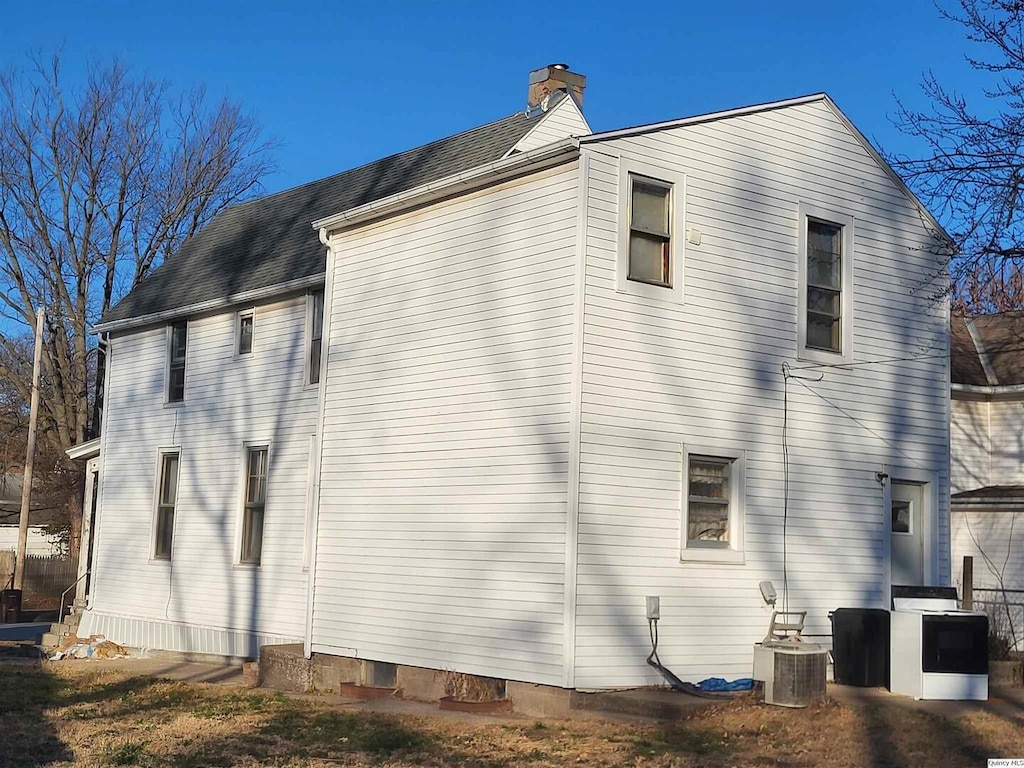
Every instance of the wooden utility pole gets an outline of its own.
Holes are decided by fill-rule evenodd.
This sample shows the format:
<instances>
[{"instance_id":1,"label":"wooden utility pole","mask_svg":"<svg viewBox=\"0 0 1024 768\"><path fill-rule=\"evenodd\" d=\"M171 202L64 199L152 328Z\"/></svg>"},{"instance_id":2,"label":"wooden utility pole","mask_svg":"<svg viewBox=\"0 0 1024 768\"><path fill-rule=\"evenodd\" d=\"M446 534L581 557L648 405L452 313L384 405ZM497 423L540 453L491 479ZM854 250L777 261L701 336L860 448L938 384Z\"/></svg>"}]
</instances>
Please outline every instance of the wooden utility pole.
<instances>
[{"instance_id":1,"label":"wooden utility pole","mask_svg":"<svg viewBox=\"0 0 1024 768\"><path fill-rule=\"evenodd\" d=\"M36 426L39 403L40 375L43 328L44 324L44 309L38 309L36 321L32 388L31 393L30 412L19 524L19 533L16 559L14 589L23 590L25 559L26 555L32 486L32 479L36 437Z\"/></svg>"}]
</instances>

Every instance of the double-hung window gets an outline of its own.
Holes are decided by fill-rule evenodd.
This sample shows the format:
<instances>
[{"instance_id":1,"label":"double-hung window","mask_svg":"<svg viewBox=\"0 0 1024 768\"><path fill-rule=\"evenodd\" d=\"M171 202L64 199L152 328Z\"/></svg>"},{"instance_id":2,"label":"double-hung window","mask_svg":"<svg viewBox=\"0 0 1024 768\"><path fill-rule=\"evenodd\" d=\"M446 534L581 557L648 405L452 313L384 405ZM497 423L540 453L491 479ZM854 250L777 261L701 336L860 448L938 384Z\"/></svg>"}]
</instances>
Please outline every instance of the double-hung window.
<instances>
[{"instance_id":1,"label":"double-hung window","mask_svg":"<svg viewBox=\"0 0 1024 768\"><path fill-rule=\"evenodd\" d=\"M799 208L799 243L800 289L798 357L821 362L842 363L850 361L853 341L853 218L838 213L817 209L801 204Z\"/></svg>"},{"instance_id":2,"label":"double-hung window","mask_svg":"<svg viewBox=\"0 0 1024 768\"><path fill-rule=\"evenodd\" d=\"M630 209L628 279L653 285L671 288L673 277L671 267L671 207L672 185L667 183L634 175L630 175Z\"/></svg>"},{"instance_id":3,"label":"double-hung window","mask_svg":"<svg viewBox=\"0 0 1024 768\"><path fill-rule=\"evenodd\" d=\"M253 309L249 309L237 313L236 318L236 355L243 356L252 354L253 349L254 329L254 317L255 313Z\"/></svg>"},{"instance_id":4,"label":"double-hung window","mask_svg":"<svg viewBox=\"0 0 1024 768\"><path fill-rule=\"evenodd\" d=\"M693 452L688 450L685 455L684 503L681 550L683 559L728 562L742 562L744 499L744 465L743 454L721 455L716 452Z\"/></svg>"},{"instance_id":5,"label":"double-hung window","mask_svg":"<svg viewBox=\"0 0 1024 768\"><path fill-rule=\"evenodd\" d=\"M188 336L188 322L184 320L171 323L168 327L168 336L167 403L183 403L186 371L186 355Z\"/></svg>"},{"instance_id":6,"label":"double-hung window","mask_svg":"<svg viewBox=\"0 0 1024 768\"><path fill-rule=\"evenodd\" d=\"M154 535L153 558L160 560L171 560L175 510L177 499L180 459L180 454L176 451L168 451L160 454L160 468L157 492L157 504Z\"/></svg>"},{"instance_id":7,"label":"double-hung window","mask_svg":"<svg viewBox=\"0 0 1024 768\"><path fill-rule=\"evenodd\" d=\"M267 487L268 449L265 445L258 447L247 447L246 452L245 487L240 562L244 564L259 565L261 561Z\"/></svg>"},{"instance_id":8,"label":"double-hung window","mask_svg":"<svg viewBox=\"0 0 1024 768\"><path fill-rule=\"evenodd\" d=\"M308 345L307 368L307 385L319 384L321 372L321 365L324 310L324 291L320 290L310 294L308 302L307 333Z\"/></svg>"},{"instance_id":9,"label":"double-hung window","mask_svg":"<svg viewBox=\"0 0 1024 768\"><path fill-rule=\"evenodd\" d=\"M685 176L622 157L619 169L619 239L616 288L618 292L654 299L682 301Z\"/></svg>"}]
</instances>

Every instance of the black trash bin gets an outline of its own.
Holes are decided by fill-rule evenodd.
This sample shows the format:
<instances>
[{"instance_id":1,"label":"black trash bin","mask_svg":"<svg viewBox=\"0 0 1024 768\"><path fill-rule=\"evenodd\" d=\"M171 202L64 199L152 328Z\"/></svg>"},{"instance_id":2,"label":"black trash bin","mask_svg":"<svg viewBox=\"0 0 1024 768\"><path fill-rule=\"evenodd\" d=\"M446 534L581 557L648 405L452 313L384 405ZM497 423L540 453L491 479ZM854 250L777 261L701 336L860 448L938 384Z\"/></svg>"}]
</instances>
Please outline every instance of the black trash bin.
<instances>
[{"instance_id":1,"label":"black trash bin","mask_svg":"<svg viewBox=\"0 0 1024 768\"><path fill-rule=\"evenodd\" d=\"M22 600L22 590L14 589L0 590L0 623L18 623L20 619Z\"/></svg>"},{"instance_id":2,"label":"black trash bin","mask_svg":"<svg viewBox=\"0 0 1024 768\"><path fill-rule=\"evenodd\" d=\"M864 687L889 687L890 663L890 613L883 609L839 608L829 614L832 623L834 672L834 680L841 684Z\"/></svg>"}]
</instances>

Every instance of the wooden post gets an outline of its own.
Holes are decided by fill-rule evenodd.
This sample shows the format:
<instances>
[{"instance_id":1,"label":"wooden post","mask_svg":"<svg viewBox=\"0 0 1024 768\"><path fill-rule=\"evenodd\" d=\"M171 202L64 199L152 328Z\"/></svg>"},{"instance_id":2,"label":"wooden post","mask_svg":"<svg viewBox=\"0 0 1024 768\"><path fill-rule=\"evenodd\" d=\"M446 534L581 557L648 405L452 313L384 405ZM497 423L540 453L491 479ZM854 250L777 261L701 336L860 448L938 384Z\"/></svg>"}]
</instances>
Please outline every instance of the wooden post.
<instances>
[{"instance_id":1,"label":"wooden post","mask_svg":"<svg viewBox=\"0 0 1024 768\"><path fill-rule=\"evenodd\" d=\"M973 610L973 556L964 556L963 561L963 587L962 608L965 610Z\"/></svg>"},{"instance_id":2,"label":"wooden post","mask_svg":"<svg viewBox=\"0 0 1024 768\"><path fill-rule=\"evenodd\" d=\"M18 590L23 589L25 559L26 555L32 487L33 466L36 440L36 426L39 403L39 388L44 317L44 309L38 309L36 321L32 385L26 455L19 523L19 534L16 558L14 588Z\"/></svg>"}]
</instances>

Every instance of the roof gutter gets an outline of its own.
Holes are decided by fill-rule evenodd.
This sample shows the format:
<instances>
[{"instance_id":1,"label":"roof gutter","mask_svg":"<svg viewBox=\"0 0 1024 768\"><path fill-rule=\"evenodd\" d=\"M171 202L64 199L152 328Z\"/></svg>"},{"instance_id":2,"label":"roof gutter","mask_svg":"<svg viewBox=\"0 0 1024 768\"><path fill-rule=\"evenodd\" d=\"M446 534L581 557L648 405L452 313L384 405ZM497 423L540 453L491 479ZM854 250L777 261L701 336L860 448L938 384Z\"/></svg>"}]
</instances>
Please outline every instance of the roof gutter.
<instances>
[{"instance_id":1,"label":"roof gutter","mask_svg":"<svg viewBox=\"0 0 1024 768\"><path fill-rule=\"evenodd\" d=\"M335 231L344 229L438 199L481 186L486 183L532 172L565 162L577 153L579 148L579 138L569 138L528 151L520 153L398 193L394 195L314 221L311 227L321 231L321 240L326 239Z\"/></svg>"},{"instance_id":2,"label":"roof gutter","mask_svg":"<svg viewBox=\"0 0 1024 768\"><path fill-rule=\"evenodd\" d=\"M981 395L990 397L1007 396L1019 396L1024 395L1024 384L991 386L950 383L951 392L956 393Z\"/></svg>"},{"instance_id":3,"label":"roof gutter","mask_svg":"<svg viewBox=\"0 0 1024 768\"><path fill-rule=\"evenodd\" d=\"M91 333L114 332L164 322L173 319L264 299L285 293L302 290L322 285L326 276L321 273L248 291L241 292L224 297L156 313L97 324L91 328Z\"/></svg>"}]
</instances>

